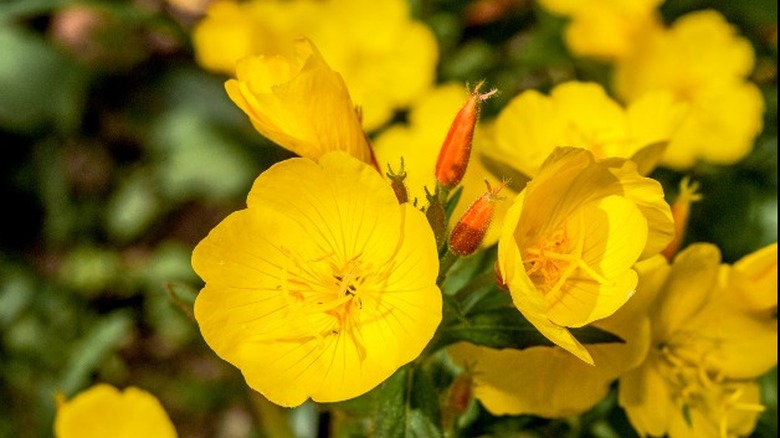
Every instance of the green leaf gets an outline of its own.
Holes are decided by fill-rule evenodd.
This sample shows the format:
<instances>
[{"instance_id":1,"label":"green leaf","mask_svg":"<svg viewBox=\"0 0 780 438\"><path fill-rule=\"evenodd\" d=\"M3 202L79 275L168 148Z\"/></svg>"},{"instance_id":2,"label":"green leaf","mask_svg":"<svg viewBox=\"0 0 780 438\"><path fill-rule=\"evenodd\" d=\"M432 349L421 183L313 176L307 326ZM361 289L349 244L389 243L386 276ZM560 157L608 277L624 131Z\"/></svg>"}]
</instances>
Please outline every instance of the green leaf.
<instances>
[{"instance_id":1,"label":"green leaf","mask_svg":"<svg viewBox=\"0 0 780 438\"><path fill-rule=\"evenodd\" d=\"M375 416L375 429L373 435L390 438L409 438L413 437L428 438L442 437L440 412L437 393L429 375L422 369L411 364L401 368L382 385Z\"/></svg>"},{"instance_id":2,"label":"green leaf","mask_svg":"<svg viewBox=\"0 0 780 438\"><path fill-rule=\"evenodd\" d=\"M494 287L484 292L476 294L476 302L468 303L469 296L466 301L467 307L451 299L445 301L445 321L440 328L430 348L432 351L455 342L463 341L498 349L507 348L522 349L534 346L554 346L552 342L543 335L512 305L509 294ZM586 344L624 342L618 336L593 326L569 329L579 341Z\"/></svg>"},{"instance_id":3,"label":"green leaf","mask_svg":"<svg viewBox=\"0 0 780 438\"><path fill-rule=\"evenodd\" d=\"M38 36L19 27L11 25L0 26L0 53L4 54L0 67L0 127L14 132L27 133L39 130L51 131L52 127L59 132L70 133L79 123L86 95L87 75L75 62L55 49Z\"/></svg>"},{"instance_id":4,"label":"green leaf","mask_svg":"<svg viewBox=\"0 0 780 438\"><path fill-rule=\"evenodd\" d=\"M105 359L120 346L121 342L129 335L132 328L132 319L127 312L118 311L106 316L96 323L81 341L74 347L69 361L66 365L63 376L57 388L70 395L76 392L79 388L83 388L88 383L89 378Z\"/></svg>"}]
</instances>

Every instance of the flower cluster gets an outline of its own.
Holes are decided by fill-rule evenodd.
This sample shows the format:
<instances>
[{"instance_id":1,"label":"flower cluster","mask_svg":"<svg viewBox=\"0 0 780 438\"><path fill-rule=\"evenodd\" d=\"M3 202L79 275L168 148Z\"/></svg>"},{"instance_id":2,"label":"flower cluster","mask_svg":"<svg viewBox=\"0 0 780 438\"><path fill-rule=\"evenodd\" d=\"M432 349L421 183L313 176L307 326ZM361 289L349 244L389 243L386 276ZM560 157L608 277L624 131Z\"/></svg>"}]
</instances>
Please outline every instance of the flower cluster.
<instances>
[{"instance_id":1,"label":"flower cluster","mask_svg":"<svg viewBox=\"0 0 780 438\"><path fill-rule=\"evenodd\" d=\"M215 1L193 35L199 61L205 68L230 73L225 92L261 135L298 156L272 164L255 179L243 208L228 215L194 247L191 263L204 285L194 301L194 319L207 346L240 371L248 386L276 405L294 408L312 400L327 408L364 395L385 410L399 404L429 430L456 429L475 399L491 414L564 418L583 414L615 391L617 403L639 435L725 437L751 434L763 408L756 379L777 365L777 244L770 244L732 264L723 263L718 246L684 240L692 204L707 193L684 176L675 200L653 173L660 166L678 172L703 161L730 165L748 154L762 125L763 100L755 85L745 79L753 64L753 50L719 14L709 11L690 13L667 27L660 21L659 0L585 2L546 0L539 2L555 14L569 16L565 39L572 53L606 60L614 75L613 91L598 82L564 81L544 93L531 89L519 93L488 117L483 106L498 93L483 82L432 85L437 50L429 30L411 18L404 1ZM176 436L168 419L137 391L100 387L61 406L55 429L59 437L73 436L75 417L104 409L144 410L164 436ZM379 414L369 428L379 436L392 429L393 413ZM405 118L376 132L399 108L408 108ZM435 372L448 375L440 383L429 376ZM446 394L416 395L446 387ZM122 407L132 398L144 407Z\"/></svg>"},{"instance_id":2,"label":"flower cluster","mask_svg":"<svg viewBox=\"0 0 780 438\"><path fill-rule=\"evenodd\" d=\"M192 36L198 62L209 70L232 74L239 59L260 55L286 55L289 51L289 41L304 34L313 41L328 61L345 79L349 85L351 95L362 109L363 123L367 130L374 130L389 120L396 109L407 107L433 84L438 56L438 49L434 35L428 27L411 18L408 2L401 0L380 0L369 2L354 0L254 0L243 2L235 0L218 0L209 5L206 18L198 23Z\"/></svg>"},{"instance_id":3,"label":"flower cluster","mask_svg":"<svg viewBox=\"0 0 780 438\"><path fill-rule=\"evenodd\" d=\"M715 10L697 11L684 15L668 27L662 24L657 9L662 1L655 0L625 1L599 1L597 5L573 1L546 0L539 2L550 11L570 17L565 42L574 54L602 59L614 65L614 87L619 97L632 106L654 94L663 93L671 95L677 107L685 107L684 114L670 137L663 159L664 164L675 169L691 168L699 159L719 164L733 164L747 155L763 125L764 102L758 87L746 79L754 66L754 51L748 40L738 35L737 29ZM625 140L611 136L610 142ZM668 117L659 111L655 117Z\"/></svg>"},{"instance_id":4,"label":"flower cluster","mask_svg":"<svg viewBox=\"0 0 780 438\"><path fill-rule=\"evenodd\" d=\"M646 175L679 155L675 142L697 106L669 87L649 87L624 106L612 99L598 83L561 83L546 96L530 89L513 98L495 119L478 126L481 104L496 92L442 85L412 108L409 125L390 127L370 144L341 77L330 68L311 41L300 41L304 56L295 62L271 56L249 57L237 63L236 78L226 82L229 95L262 134L303 157L278 163L258 177L248 197L247 208L227 217L194 249L193 266L206 284L195 302L195 315L205 340L217 354L240 369L249 385L275 403L295 407L309 398L323 403L347 400L371 391L408 363L424 361L443 346L471 377L460 381L459 398L474 396L493 414L532 414L547 417L579 415L604 398L614 380L620 381L620 403L638 432L684 436L689 428L705 435L715 429L724 435L752 430L759 405L754 380L777 362L769 343L777 339L768 269L776 269L775 245L733 266L720 265L716 247L695 244L678 255L691 203L700 197L686 182L673 211L659 182ZM547 341L487 341L468 331L470 314L457 307L473 305L468 285L452 295L445 287L454 263L498 241L491 294L508 296L511 307L496 308L509 320L530 323ZM758 362L739 361L739 349L755 348L770 352ZM584 329L596 330L597 341L582 341L576 336ZM499 196L513 174L525 179ZM488 192L480 194L474 180L488 180ZM632 59L628 49L620 48L620 63ZM486 236L492 222L495 237ZM462 407L463 400L445 405ZM387 179L378 171L387 167Z\"/></svg>"}]
</instances>

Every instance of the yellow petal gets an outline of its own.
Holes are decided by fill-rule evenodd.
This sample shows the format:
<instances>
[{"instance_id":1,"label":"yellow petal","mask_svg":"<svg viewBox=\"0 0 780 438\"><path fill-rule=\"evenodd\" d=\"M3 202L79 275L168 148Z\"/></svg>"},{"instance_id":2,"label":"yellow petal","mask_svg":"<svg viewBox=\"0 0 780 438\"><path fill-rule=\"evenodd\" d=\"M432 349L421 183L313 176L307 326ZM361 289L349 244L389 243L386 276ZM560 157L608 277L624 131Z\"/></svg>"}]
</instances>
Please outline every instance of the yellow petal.
<instances>
[{"instance_id":1,"label":"yellow petal","mask_svg":"<svg viewBox=\"0 0 780 438\"><path fill-rule=\"evenodd\" d=\"M664 163L669 166L678 169L688 168L699 159L719 164L733 164L747 155L752 149L754 140L763 127L763 116L764 108L763 97L758 87L751 83L736 81L721 88L704 90L689 102L690 110L668 145Z\"/></svg>"},{"instance_id":2,"label":"yellow petal","mask_svg":"<svg viewBox=\"0 0 780 438\"><path fill-rule=\"evenodd\" d=\"M342 150L369 164L372 160L370 148L345 84L341 76L329 67L317 49L307 39L300 39L295 44L296 59L286 59L276 56L260 56L245 58L237 65L237 79L228 80L225 85L229 96L249 117L253 125L261 134L285 148L301 156L315 159L332 150Z\"/></svg>"},{"instance_id":3,"label":"yellow petal","mask_svg":"<svg viewBox=\"0 0 780 438\"><path fill-rule=\"evenodd\" d=\"M735 263L730 273L729 283L734 287L739 287L741 299L747 303L749 308L760 310L772 309L777 307L777 242L764 247L742 258Z\"/></svg>"},{"instance_id":4,"label":"yellow petal","mask_svg":"<svg viewBox=\"0 0 780 438\"><path fill-rule=\"evenodd\" d=\"M130 438L142 436L153 438L175 438L177 434L172 423L160 402L150 393L135 387L127 387L122 392L107 384L98 384L78 394L74 398L59 405L54 425L54 433L57 438L101 438L105 437Z\"/></svg>"},{"instance_id":5,"label":"yellow petal","mask_svg":"<svg viewBox=\"0 0 780 438\"><path fill-rule=\"evenodd\" d=\"M639 434L657 436L663 436L667 431L673 414L677 407L672 404L670 395L664 378L650 362L628 372L620 378L618 402L625 411L632 425Z\"/></svg>"},{"instance_id":6,"label":"yellow petal","mask_svg":"<svg viewBox=\"0 0 780 438\"><path fill-rule=\"evenodd\" d=\"M554 100L534 90L528 90L511 100L502 110L495 123L495 139L496 151L493 156L508 163L527 175L535 175L542 163L556 146L579 146L561 144L560 134L565 131L566 127L563 120L558 116Z\"/></svg>"},{"instance_id":7,"label":"yellow petal","mask_svg":"<svg viewBox=\"0 0 780 438\"><path fill-rule=\"evenodd\" d=\"M706 244L696 244L688 247L677 255L658 299L657 307L654 311L655 332L654 339L669 339L671 334L681 330L696 314L704 309L705 305L710 298L714 288L717 284L720 259L720 252L714 245Z\"/></svg>"},{"instance_id":8,"label":"yellow petal","mask_svg":"<svg viewBox=\"0 0 780 438\"><path fill-rule=\"evenodd\" d=\"M612 314L629 299L636 289L637 276L630 268L643 250L647 234L647 223L638 208L630 200L612 195L582 207L582 220L573 222L573 226L569 228L573 239L583 238L583 249L581 255L581 266L566 283L565 290L550 305L549 318L557 324L572 327L579 327Z\"/></svg>"},{"instance_id":9,"label":"yellow petal","mask_svg":"<svg viewBox=\"0 0 780 438\"><path fill-rule=\"evenodd\" d=\"M602 373L603 368L587 364L568 352L556 347L533 347L522 350L497 350L461 343L450 348L449 353L459 362L469 367L474 376L474 395L488 411L495 415L515 415L528 414L551 418L563 418L578 415L593 406L605 397L609 389L609 383L615 376Z\"/></svg>"}]
</instances>

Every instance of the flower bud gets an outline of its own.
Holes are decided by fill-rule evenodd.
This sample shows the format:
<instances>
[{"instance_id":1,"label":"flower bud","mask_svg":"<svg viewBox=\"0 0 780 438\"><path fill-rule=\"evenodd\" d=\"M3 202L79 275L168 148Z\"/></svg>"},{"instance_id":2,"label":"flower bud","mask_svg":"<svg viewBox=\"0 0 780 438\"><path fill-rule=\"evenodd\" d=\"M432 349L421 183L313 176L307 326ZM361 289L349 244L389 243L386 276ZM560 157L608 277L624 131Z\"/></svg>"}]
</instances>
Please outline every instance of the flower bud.
<instances>
[{"instance_id":1,"label":"flower bud","mask_svg":"<svg viewBox=\"0 0 780 438\"><path fill-rule=\"evenodd\" d=\"M447 189L451 189L459 184L465 173L470 155L472 141L474 130L480 112L480 103L496 93L495 89L483 94L478 93L483 82L479 82L473 90L469 99L456 115L444 141L438 157L435 172L436 179L439 184Z\"/></svg>"},{"instance_id":2,"label":"flower bud","mask_svg":"<svg viewBox=\"0 0 780 438\"><path fill-rule=\"evenodd\" d=\"M448 405L454 414L459 415L464 413L468 407L469 403L471 399L473 382L472 374L470 371L466 371L455 378L455 379L448 392Z\"/></svg>"},{"instance_id":3,"label":"flower bud","mask_svg":"<svg viewBox=\"0 0 780 438\"><path fill-rule=\"evenodd\" d=\"M397 173L391 168L389 162L387 165L388 171L386 174L391 181L391 186L400 205L408 202L408 193L404 181L407 175L406 170L405 172L403 157L401 157L399 170Z\"/></svg>"},{"instance_id":4,"label":"flower bud","mask_svg":"<svg viewBox=\"0 0 780 438\"><path fill-rule=\"evenodd\" d=\"M488 191L471 204L453 229L449 237L450 250L460 256L466 256L471 254L477 250L482 242L494 215L495 203L497 200L504 199L496 196L505 184L500 185L494 189L486 182Z\"/></svg>"},{"instance_id":5,"label":"flower bud","mask_svg":"<svg viewBox=\"0 0 780 438\"><path fill-rule=\"evenodd\" d=\"M699 185L697 182L692 182L686 175L680 183L679 193L671 207L671 210L674 221L675 231L675 235L673 239L661 253L667 260L671 260L679 249L684 237L690 213L690 205L693 203L702 199L702 195L698 193Z\"/></svg>"}]
</instances>

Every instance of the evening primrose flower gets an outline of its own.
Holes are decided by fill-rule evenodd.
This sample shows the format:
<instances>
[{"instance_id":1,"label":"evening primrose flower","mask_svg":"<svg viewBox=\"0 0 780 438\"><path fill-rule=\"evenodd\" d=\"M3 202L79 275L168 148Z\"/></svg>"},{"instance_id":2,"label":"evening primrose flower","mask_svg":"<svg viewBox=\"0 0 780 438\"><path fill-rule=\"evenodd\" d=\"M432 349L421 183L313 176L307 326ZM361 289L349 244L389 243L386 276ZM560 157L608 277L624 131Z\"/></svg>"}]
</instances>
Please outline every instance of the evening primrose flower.
<instances>
[{"instance_id":1,"label":"evening primrose flower","mask_svg":"<svg viewBox=\"0 0 780 438\"><path fill-rule=\"evenodd\" d=\"M431 338L442 317L442 296L435 282L438 272L438 254L433 234L423 214L408 203L400 205L389 185L376 170L339 151L321 156L318 162L298 157L278 163L259 176L250 191L246 209L231 214L195 247L192 260L194 269L206 283L195 302L195 316L205 341L218 355L240 369L248 384L275 404L297 407L309 398L323 403L350 399L371 390L405 364L416 358Z\"/></svg>"},{"instance_id":2,"label":"evening primrose flower","mask_svg":"<svg viewBox=\"0 0 780 438\"><path fill-rule=\"evenodd\" d=\"M107 437L124 438L146 437L153 438L175 438L177 434L175 428L161 404L152 394L135 387L128 387L121 391L109 384L98 384L78 394L70 400L58 400L56 417L54 424L54 433L57 438L103 438Z\"/></svg>"},{"instance_id":3,"label":"evening primrose flower","mask_svg":"<svg viewBox=\"0 0 780 438\"><path fill-rule=\"evenodd\" d=\"M591 366L558 346L536 346L521 350L511 349L500 350L464 343L456 344L448 349L449 354L473 376L473 394L488 411L495 415L533 415L549 418L565 418L582 414L604 399L609 392L611 383L628 370L640 364L644 359L649 348L650 326L646 311L648 294L644 290L652 285L654 279L642 276L649 266L666 263L662 256L656 256L639 263L634 267L640 275L636 295L610 317L594 322L592 325L617 335L625 342L619 343L591 344L587 347L598 366Z\"/></svg>"},{"instance_id":4,"label":"evening primrose flower","mask_svg":"<svg viewBox=\"0 0 780 438\"><path fill-rule=\"evenodd\" d=\"M470 97L469 91L460 83L448 83L439 86L425 94L410 109L408 124L395 124L382 131L374 140L373 149L380 167L397 169L403 157L406 176L404 181L410 202L416 199L419 205L423 205L426 199L425 186L432 191L436 183L434 172L441 146L458 111ZM476 128L472 144L471 158L460 185L463 189L460 200L451 217L450 226L454 227L455 223L464 213L470 204L484 194L486 179L492 187L501 187L503 175L496 176L487 169L482 159L483 151L487 149L492 136L487 134L484 126L480 122ZM496 202L495 207L494 218L483 242L484 247L497 242L501 223L509 202ZM510 198L517 193L507 186L501 193Z\"/></svg>"},{"instance_id":5,"label":"evening primrose flower","mask_svg":"<svg viewBox=\"0 0 780 438\"><path fill-rule=\"evenodd\" d=\"M645 362L622 377L619 383L619 403L625 409L631 423L641 435L681 437L745 436L751 434L761 410L759 389L755 379L777 365L777 243L764 248L730 266L721 264L719 249L711 244L694 244L679 253L671 266L664 264L657 270L662 280L654 292L655 298L649 310L652 332L651 347Z\"/></svg>"},{"instance_id":6,"label":"evening primrose flower","mask_svg":"<svg viewBox=\"0 0 780 438\"><path fill-rule=\"evenodd\" d=\"M752 148L754 139L762 129L764 104L761 93L756 85L746 80L754 65L754 53L749 41L737 35L737 30L716 11L699 11L682 16L668 29L660 29L648 34L634 52L617 63L615 75L615 87L618 94L627 101L634 102L648 93L661 91L672 92L680 102L686 102L690 109L667 147L664 164L679 169L690 167L699 159L719 164L731 164L746 156Z\"/></svg>"},{"instance_id":7,"label":"evening primrose flower","mask_svg":"<svg viewBox=\"0 0 780 438\"><path fill-rule=\"evenodd\" d=\"M564 15L570 18L564 34L565 42L572 53L579 56L589 56L607 60L619 58L631 52L635 44L650 30L662 24L656 10L664 0L593 0L586 2L575 0L538 0L542 6L555 14Z\"/></svg>"},{"instance_id":8,"label":"evening primrose flower","mask_svg":"<svg viewBox=\"0 0 780 438\"><path fill-rule=\"evenodd\" d=\"M293 59L277 56L258 56L241 59L236 68L237 79L228 80L225 85L228 94L235 104L245 112L258 132L283 147L301 156L315 159L327 152L334 150L342 150L367 163L373 162L371 149L345 84L340 75L331 69L313 44L308 39L298 39L295 45L295 55Z\"/></svg>"},{"instance_id":9,"label":"evening primrose flower","mask_svg":"<svg viewBox=\"0 0 780 438\"><path fill-rule=\"evenodd\" d=\"M504 218L498 249L498 264L501 277L510 290L514 304L538 330L556 344L588 363L594 363L590 353L572 335L566 327L579 327L611 315L626 302L634 292L637 284L637 273L630 268L638 261L659 253L674 236L674 226L670 210L659 182L638 175L634 162L616 159L596 161L590 151L577 148L558 148L547 159L536 176L516 198Z\"/></svg>"},{"instance_id":10,"label":"evening primrose flower","mask_svg":"<svg viewBox=\"0 0 780 438\"><path fill-rule=\"evenodd\" d=\"M391 119L396 110L406 108L421 94L433 85L438 59L438 46L433 32L423 23L412 18L408 2L404 0L377 0L369 2L358 0L255 0L240 2L233 0L219 0L210 6L206 17L194 28L193 39L196 57L201 65L209 70L232 74L236 61L246 56L283 54L289 41L303 34L314 41L330 64L344 77L354 100L362 109L363 123L366 130L372 131Z\"/></svg>"},{"instance_id":11,"label":"evening primrose flower","mask_svg":"<svg viewBox=\"0 0 780 438\"><path fill-rule=\"evenodd\" d=\"M571 81L557 85L547 96L535 90L528 90L515 97L502 109L495 122L493 148L485 152L490 156L511 166L529 176L535 175L544 160L556 147L570 146L588 149L598 158L618 157L639 159L638 153L648 146L668 141L687 113L687 105L675 100L673 94L666 92L650 93L625 108L609 97L601 84ZM644 167L653 168L653 162Z\"/></svg>"}]
</instances>

